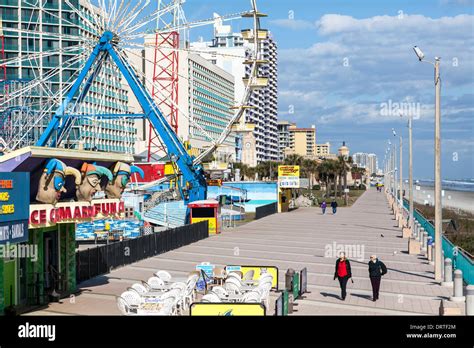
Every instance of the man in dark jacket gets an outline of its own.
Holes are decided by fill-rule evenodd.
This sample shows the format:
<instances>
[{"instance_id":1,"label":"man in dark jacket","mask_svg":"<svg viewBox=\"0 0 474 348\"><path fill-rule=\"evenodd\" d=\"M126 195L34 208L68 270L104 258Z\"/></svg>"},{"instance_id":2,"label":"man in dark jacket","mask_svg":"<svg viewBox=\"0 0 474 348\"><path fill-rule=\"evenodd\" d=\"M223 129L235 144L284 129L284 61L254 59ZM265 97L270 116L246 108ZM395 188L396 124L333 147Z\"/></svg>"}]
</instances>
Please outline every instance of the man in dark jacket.
<instances>
[{"instance_id":1,"label":"man in dark jacket","mask_svg":"<svg viewBox=\"0 0 474 348\"><path fill-rule=\"evenodd\" d=\"M338 205L336 201L337 200L333 200L331 203L332 211L333 214L336 214Z\"/></svg>"},{"instance_id":2,"label":"man in dark jacket","mask_svg":"<svg viewBox=\"0 0 474 348\"><path fill-rule=\"evenodd\" d=\"M352 276L350 263L348 259L346 259L345 254L346 253L342 252L341 251L340 258L337 259L335 267L334 280L338 278L340 284L341 292L341 299L344 301L346 297L346 286L348 281Z\"/></svg>"},{"instance_id":3,"label":"man in dark jacket","mask_svg":"<svg viewBox=\"0 0 474 348\"><path fill-rule=\"evenodd\" d=\"M379 299L379 292L381 280L381 277L387 273L387 269L384 263L377 259L376 255L372 255L368 264L369 268L369 275L371 282L373 293L373 300L374 302Z\"/></svg>"}]
</instances>

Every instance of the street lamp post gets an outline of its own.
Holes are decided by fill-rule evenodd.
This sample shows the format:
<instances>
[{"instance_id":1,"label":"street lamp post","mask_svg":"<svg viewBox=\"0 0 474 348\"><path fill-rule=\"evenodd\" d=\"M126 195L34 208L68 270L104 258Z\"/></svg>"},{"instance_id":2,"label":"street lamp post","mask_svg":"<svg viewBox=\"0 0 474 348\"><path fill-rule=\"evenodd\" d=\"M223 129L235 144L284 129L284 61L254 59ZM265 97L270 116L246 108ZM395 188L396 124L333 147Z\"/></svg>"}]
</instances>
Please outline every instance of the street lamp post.
<instances>
[{"instance_id":1,"label":"street lamp post","mask_svg":"<svg viewBox=\"0 0 474 348\"><path fill-rule=\"evenodd\" d=\"M416 46L414 46L414 50L420 61L427 62L434 66L435 100L435 133L434 137L435 143L435 163L434 167L435 181L435 247L435 280L442 281L442 221L441 174L441 143L440 130L441 124L440 101L440 71L439 67L440 61L440 57L435 57L435 61L434 63L424 60L424 53Z\"/></svg>"},{"instance_id":2,"label":"street lamp post","mask_svg":"<svg viewBox=\"0 0 474 348\"><path fill-rule=\"evenodd\" d=\"M413 159L412 136L412 117L410 113L409 118L408 124L409 132L409 226L411 230L412 234L413 233L414 223L413 218L414 220L414 203L413 180Z\"/></svg>"},{"instance_id":3,"label":"street lamp post","mask_svg":"<svg viewBox=\"0 0 474 348\"><path fill-rule=\"evenodd\" d=\"M399 139L400 142L399 147L400 145L399 154L399 161L400 165L399 166L399 192L400 190L399 197L399 203L401 211L403 210L403 194L402 196L403 188L403 174L402 170L403 166L402 157L402 152L403 148L402 141L402 136L400 136Z\"/></svg>"}]
</instances>

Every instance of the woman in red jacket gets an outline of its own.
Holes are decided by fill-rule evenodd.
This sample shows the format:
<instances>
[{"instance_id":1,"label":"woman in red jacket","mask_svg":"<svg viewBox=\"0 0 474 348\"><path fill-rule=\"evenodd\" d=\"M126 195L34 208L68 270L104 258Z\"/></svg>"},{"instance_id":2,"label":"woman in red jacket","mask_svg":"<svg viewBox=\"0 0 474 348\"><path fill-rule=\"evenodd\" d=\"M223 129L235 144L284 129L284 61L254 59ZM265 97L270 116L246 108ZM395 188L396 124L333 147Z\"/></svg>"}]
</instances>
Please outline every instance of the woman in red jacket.
<instances>
[{"instance_id":1,"label":"woman in red jacket","mask_svg":"<svg viewBox=\"0 0 474 348\"><path fill-rule=\"evenodd\" d=\"M344 301L346 297L346 288L348 280L352 277L351 270L351 268L349 260L345 257L345 253L341 251L340 258L337 259L335 267L334 280L338 278L340 284L341 290L341 299Z\"/></svg>"}]
</instances>

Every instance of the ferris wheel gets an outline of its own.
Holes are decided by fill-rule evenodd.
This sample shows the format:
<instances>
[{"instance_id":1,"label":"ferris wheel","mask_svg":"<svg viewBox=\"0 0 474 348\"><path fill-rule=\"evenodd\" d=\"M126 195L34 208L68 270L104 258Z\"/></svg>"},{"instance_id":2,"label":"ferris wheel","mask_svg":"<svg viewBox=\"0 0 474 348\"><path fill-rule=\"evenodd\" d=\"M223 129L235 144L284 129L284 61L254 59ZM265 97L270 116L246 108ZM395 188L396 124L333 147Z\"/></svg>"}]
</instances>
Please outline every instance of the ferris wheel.
<instances>
[{"instance_id":1,"label":"ferris wheel","mask_svg":"<svg viewBox=\"0 0 474 348\"><path fill-rule=\"evenodd\" d=\"M185 0L139 0L135 1L115 0L67 0L54 3L44 0L18 0L21 11L10 11L10 7L1 5L2 19L0 26L0 144L9 151L31 144L31 140L41 136L45 145L59 147L77 147L78 136L75 132L78 126L86 124L89 130L87 135L93 143L100 143L102 122L132 127L136 119L143 119L143 113L129 111L126 95L121 92L123 80L119 70L110 60L107 54L101 55L91 66L87 66L88 59L94 52L94 48L106 32L114 34L111 40L119 57L141 81L167 120L172 130L177 133L179 128L179 119L186 119L210 144L194 157L194 163L198 164L222 145L232 132L246 132L245 115L252 92L267 86L269 79L261 74L261 67L268 62L261 55L261 43L268 38L268 32L261 28L260 19L266 15L258 11L257 0L250 0L250 8L245 7L246 1L242 0L242 11L188 22L185 15ZM189 45L190 33L198 28L221 22L240 19L252 28L241 31L247 47L243 55L235 55L215 50L211 54L241 61L247 72L243 79L245 92L226 106L232 111L221 133L212 135L190 115L189 109L181 108L178 93L178 84L191 78L181 73L178 66L180 54L208 54ZM166 151L166 147L155 128L149 126L148 160L156 149ZM42 133L50 122L55 111L67 116L47 141ZM153 74L145 73L136 63L137 59L153 67ZM79 77L88 82L83 86L77 87ZM139 53L150 49L154 53L150 56ZM77 93L71 98L69 91L76 89ZM95 92L95 98L87 96L90 91ZM123 152L132 152L133 148L126 148Z\"/></svg>"}]
</instances>

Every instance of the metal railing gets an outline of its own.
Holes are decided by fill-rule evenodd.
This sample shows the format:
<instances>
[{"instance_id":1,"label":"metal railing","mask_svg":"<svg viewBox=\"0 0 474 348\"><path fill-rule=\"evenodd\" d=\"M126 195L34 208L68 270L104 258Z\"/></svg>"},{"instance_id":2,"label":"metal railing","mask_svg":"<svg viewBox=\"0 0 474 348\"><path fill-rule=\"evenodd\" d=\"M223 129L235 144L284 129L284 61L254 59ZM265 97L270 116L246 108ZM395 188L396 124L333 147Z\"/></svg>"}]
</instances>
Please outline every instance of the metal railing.
<instances>
[{"instance_id":1,"label":"metal railing","mask_svg":"<svg viewBox=\"0 0 474 348\"><path fill-rule=\"evenodd\" d=\"M277 202L262 206L256 208L256 212L255 219L259 219L267 216L270 215L277 213L278 208L277 207Z\"/></svg>"},{"instance_id":2,"label":"metal railing","mask_svg":"<svg viewBox=\"0 0 474 348\"><path fill-rule=\"evenodd\" d=\"M184 226L155 233L137 238L109 244L88 249L76 253L76 279L78 283L109 272L115 268L130 264L189 244L208 237L208 222L204 221L199 223Z\"/></svg>"},{"instance_id":3,"label":"metal railing","mask_svg":"<svg viewBox=\"0 0 474 348\"><path fill-rule=\"evenodd\" d=\"M451 258L453 261L453 269L460 269L462 272L464 281L468 284L474 284L474 265L473 260L469 257L468 253L461 248L455 245L444 235L442 236L443 240L442 245L444 253L444 258ZM414 209L414 220L418 221L434 242L435 240L435 229L433 225L416 209ZM404 199L404 206L407 210L408 206L408 202Z\"/></svg>"}]
</instances>

